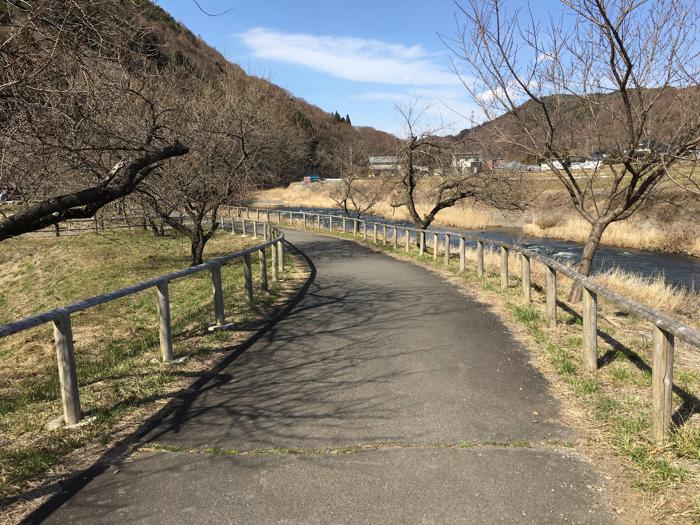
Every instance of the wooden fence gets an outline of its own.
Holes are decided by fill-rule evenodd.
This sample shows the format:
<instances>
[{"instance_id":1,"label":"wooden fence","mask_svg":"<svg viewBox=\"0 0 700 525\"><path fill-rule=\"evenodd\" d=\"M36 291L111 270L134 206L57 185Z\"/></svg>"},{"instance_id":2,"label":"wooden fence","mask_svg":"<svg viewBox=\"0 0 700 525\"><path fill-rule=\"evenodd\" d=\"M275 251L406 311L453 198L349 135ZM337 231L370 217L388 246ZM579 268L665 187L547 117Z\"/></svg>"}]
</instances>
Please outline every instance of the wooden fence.
<instances>
[{"instance_id":1,"label":"wooden fence","mask_svg":"<svg viewBox=\"0 0 700 525\"><path fill-rule=\"evenodd\" d=\"M59 308L38 314L0 326L0 338L4 337L51 322L54 329L54 341L56 350L64 420L67 425L77 424L81 419L81 411L74 351L71 316L97 306L150 289L155 289L159 321L160 348L163 361L168 362L174 359L170 312L169 283L205 271L210 271L213 285L213 307L216 326L225 324L224 299L221 276L221 267L238 259L243 259L246 301L253 303L253 267L250 256L257 252L261 258L261 287L266 292L268 281L266 259L266 250L271 250L273 279L277 281L284 268L284 235L267 223L242 219L239 230L243 233L247 231L256 238L262 236L267 241L250 248L210 260L202 264L167 274L93 297ZM224 229L228 226L232 234L236 232L235 220L222 220L221 225Z\"/></svg>"},{"instance_id":2,"label":"wooden fence","mask_svg":"<svg viewBox=\"0 0 700 525\"><path fill-rule=\"evenodd\" d=\"M227 207L224 212L230 217L262 218L280 225L298 226L321 231L351 233L356 237L367 241L370 235L373 243L391 244L397 250L403 237L403 249L407 254L416 249L422 255L427 252L426 236L433 235L432 258L437 261L439 254L439 237L444 239L443 248L444 264L448 266L452 252L451 239L458 239L459 270L464 271L466 267L466 240L476 243L476 270L479 277L484 277L484 245L490 245L500 249L500 273L501 287L507 288L509 281L508 263L510 252L519 253L522 271L522 293L524 301L529 304L531 300L531 265L534 260L543 265L545 272L544 284L546 320L550 328L557 325L557 275L561 274L581 284L583 292L583 350L585 367L594 373L598 366L597 335L597 305L599 296L624 310L653 324L654 347L652 361L652 436L660 444L665 443L672 421L673 368L674 358L674 338L684 341L696 348L700 348L700 331L684 324L659 311L652 309L600 285L553 259L536 253L519 245L497 241L480 236L439 230L425 230L329 214L234 207Z\"/></svg>"}]
</instances>

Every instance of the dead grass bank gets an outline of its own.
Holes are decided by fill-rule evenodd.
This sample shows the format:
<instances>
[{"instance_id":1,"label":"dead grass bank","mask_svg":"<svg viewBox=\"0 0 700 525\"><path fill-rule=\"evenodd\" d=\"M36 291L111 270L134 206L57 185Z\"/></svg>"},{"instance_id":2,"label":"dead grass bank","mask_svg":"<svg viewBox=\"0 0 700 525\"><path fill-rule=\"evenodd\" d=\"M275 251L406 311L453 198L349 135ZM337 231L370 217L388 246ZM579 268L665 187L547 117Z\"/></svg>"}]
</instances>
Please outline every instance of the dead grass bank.
<instances>
[{"instance_id":1,"label":"dead grass bank","mask_svg":"<svg viewBox=\"0 0 700 525\"><path fill-rule=\"evenodd\" d=\"M619 247L685 254L700 257L700 198L673 190L665 190L641 209L629 220L612 224L603 235L603 243ZM467 202L441 211L434 222L435 226L475 229L503 226L521 228L525 234L536 236L581 242L586 240L590 227L573 209L567 195L547 187L552 181L533 180L532 185L532 198L531 208L525 211L506 214L490 207L477 205ZM306 207L337 208L336 203L330 198L331 184L298 185L261 191L255 197L256 203L262 205L280 205ZM410 220L406 208L392 208L387 196L385 200L380 201L370 213L392 220ZM425 213L427 205L418 201L418 208Z\"/></svg>"}]
</instances>

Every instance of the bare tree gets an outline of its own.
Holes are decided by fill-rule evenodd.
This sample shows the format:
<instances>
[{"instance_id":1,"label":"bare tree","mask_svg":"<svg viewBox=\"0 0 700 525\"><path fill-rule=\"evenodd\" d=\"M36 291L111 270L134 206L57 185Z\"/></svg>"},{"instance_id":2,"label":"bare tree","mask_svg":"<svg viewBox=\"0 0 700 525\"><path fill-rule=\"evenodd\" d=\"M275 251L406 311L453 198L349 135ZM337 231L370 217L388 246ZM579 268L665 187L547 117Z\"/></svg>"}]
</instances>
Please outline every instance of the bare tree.
<instances>
[{"instance_id":1,"label":"bare tree","mask_svg":"<svg viewBox=\"0 0 700 525\"><path fill-rule=\"evenodd\" d=\"M455 40L444 39L462 61L455 65L468 91L494 125L490 127L495 138L515 145L522 151L546 164L564 187L578 213L591 225L577 271L587 276L604 231L611 223L629 218L649 199L664 181L672 180L690 188L700 140L700 98L697 38L697 3L691 0L659 0L652 2L629 0L562 0L563 17L542 23L530 12L507 12L501 0L469 0L457 6L464 21ZM593 152L605 152L607 162L575 163L580 159L590 158ZM571 300L580 299L580 287L572 288ZM462 63L467 65L467 71L459 71Z\"/></svg>"},{"instance_id":2,"label":"bare tree","mask_svg":"<svg viewBox=\"0 0 700 525\"><path fill-rule=\"evenodd\" d=\"M257 185L278 178L284 167L296 153L304 150L303 140L279 114L274 102L262 85L251 82L237 82L226 74L207 84L194 80L181 92L188 102L183 117L187 122L184 133L192 150L186 159L171 164L160 175L149 180L139 191L151 204L160 218L177 231L191 240L191 265L201 264L206 243L215 233L219 225L219 209L221 204L241 203ZM188 222L180 222L179 212L185 212Z\"/></svg>"},{"instance_id":3,"label":"bare tree","mask_svg":"<svg viewBox=\"0 0 700 525\"><path fill-rule=\"evenodd\" d=\"M489 204L501 210L521 210L527 204L520 194L518 182L511 177L499 177L490 172L477 173L460 163L456 154L464 148L464 142L456 142L450 138L437 136L437 130L423 128L422 125L427 107L421 106L418 99L407 105L396 104L395 108L402 118L405 128L405 137L400 146L397 156L397 182L392 205L395 207L406 206L412 221L419 229L426 229L431 225L440 211L465 200Z\"/></svg>"},{"instance_id":4,"label":"bare tree","mask_svg":"<svg viewBox=\"0 0 700 525\"><path fill-rule=\"evenodd\" d=\"M178 113L168 94L176 84L171 76L156 72L150 59L147 35L137 23L138 11L132 3L101 0L38 0L31 2L12 0L4 3L3 24L0 36L0 183L13 187L22 204L20 211L0 218L0 241L70 219L91 217L103 206L129 194L168 159L186 154L188 149L177 139Z\"/></svg>"},{"instance_id":5,"label":"bare tree","mask_svg":"<svg viewBox=\"0 0 700 525\"><path fill-rule=\"evenodd\" d=\"M395 180L388 178L378 178L368 179L368 159L366 149L362 143L350 137L342 138L333 144L331 159L327 168L340 179L334 185L329 193L332 200L343 210L346 215L358 218L369 212L392 191L396 184Z\"/></svg>"}]
</instances>

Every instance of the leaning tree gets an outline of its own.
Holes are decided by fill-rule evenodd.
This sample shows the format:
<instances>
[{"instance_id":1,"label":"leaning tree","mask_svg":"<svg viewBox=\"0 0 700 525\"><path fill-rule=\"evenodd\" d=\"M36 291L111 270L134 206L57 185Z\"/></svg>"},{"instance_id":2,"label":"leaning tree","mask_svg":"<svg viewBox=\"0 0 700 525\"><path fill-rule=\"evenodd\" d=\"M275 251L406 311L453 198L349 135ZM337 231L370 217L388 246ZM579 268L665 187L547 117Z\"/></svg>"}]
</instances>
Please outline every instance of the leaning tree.
<instances>
[{"instance_id":1,"label":"leaning tree","mask_svg":"<svg viewBox=\"0 0 700 525\"><path fill-rule=\"evenodd\" d=\"M667 181L698 191L693 176L700 145L700 65L697 35L697 3L692 0L561 0L562 15L539 21L531 10L509 12L501 0L469 0L458 4L459 36L444 40L458 56L454 66L474 101L484 110L493 138L513 144L530 157L542 160L561 183L579 215L591 225L577 271L587 276L603 234L610 224L629 218ZM575 159L590 158L593 153L604 154L604 161L576 165ZM580 300L580 286L573 286L570 299Z\"/></svg>"},{"instance_id":2,"label":"leaning tree","mask_svg":"<svg viewBox=\"0 0 700 525\"><path fill-rule=\"evenodd\" d=\"M89 218L104 206L129 194L167 160L187 153L187 147L180 142L177 131L179 123L178 109L170 95L176 85L168 73L159 72L153 59L154 50L148 34L139 24L139 11L131 1L85 0L2 1L0 36L0 185L12 188L21 208L13 214L0 214L0 240L43 228L71 218Z\"/></svg>"}]
</instances>

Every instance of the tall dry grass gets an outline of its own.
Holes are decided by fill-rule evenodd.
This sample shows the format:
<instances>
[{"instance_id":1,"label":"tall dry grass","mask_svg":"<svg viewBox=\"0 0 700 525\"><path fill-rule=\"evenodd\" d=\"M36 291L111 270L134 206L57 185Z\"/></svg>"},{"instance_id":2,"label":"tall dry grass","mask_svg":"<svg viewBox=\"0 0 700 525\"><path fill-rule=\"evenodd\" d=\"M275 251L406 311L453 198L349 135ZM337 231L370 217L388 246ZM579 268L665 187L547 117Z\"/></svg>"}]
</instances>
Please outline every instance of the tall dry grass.
<instances>
[{"instance_id":1,"label":"tall dry grass","mask_svg":"<svg viewBox=\"0 0 700 525\"><path fill-rule=\"evenodd\" d=\"M293 185L287 188L276 188L260 191L255 196L255 205L268 205L272 204L316 208L336 208L338 204L329 196L330 186L326 184L318 184L309 186ZM494 210L459 204L453 207L441 210L434 221L434 225L439 226L467 229L476 229L507 225L507 219ZM393 220L410 221L408 210L404 207L397 208L393 207L388 199L379 202L367 213ZM429 205L422 202L417 202L417 209L422 214L429 212Z\"/></svg>"},{"instance_id":2,"label":"tall dry grass","mask_svg":"<svg viewBox=\"0 0 700 525\"><path fill-rule=\"evenodd\" d=\"M674 315L683 321L700 328L700 295L697 291L684 289L666 282L662 276L648 277L637 274L626 272L618 268L614 268L594 275L593 280L601 285L649 307ZM488 249L484 249L484 263L486 270L495 273L500 272L500 252ZM522 277L520 256L511 252L509 256L509 274L519 279ZM544 268L541 264L533 263L531 267L531 279L535 282L544 283ZM473 265L476 260L476 250L471 248L466 250L468 260ZM562 276L562 280L566 282L566 286L570 285L569 280Z\"/></svg>"},{"instance_id":3,"label":"tall dry grass","mask_svg":"<svg viewBox=\"0 0 700 525\"><path fill-rule=\"evenodd\" d=\"M601 242L606 244L621 247L668 252L678 252L700 257L700 233L698 224L685 225L677 224L659 226L647 222L625 221L611 224L605 231ZM555 215L544 215L536 219L534 223L525 224L522 229L525 234L541 237L547 237L582 242L586 240L591 226L580 217L571 217L564 220Z\"/></svg>"}]
</instances>

